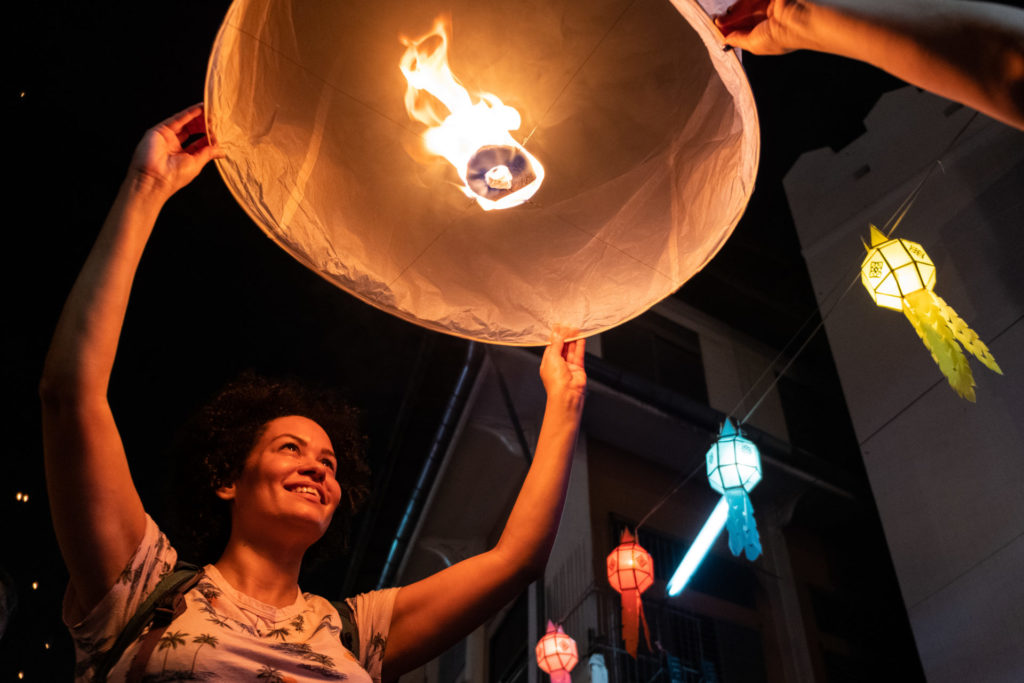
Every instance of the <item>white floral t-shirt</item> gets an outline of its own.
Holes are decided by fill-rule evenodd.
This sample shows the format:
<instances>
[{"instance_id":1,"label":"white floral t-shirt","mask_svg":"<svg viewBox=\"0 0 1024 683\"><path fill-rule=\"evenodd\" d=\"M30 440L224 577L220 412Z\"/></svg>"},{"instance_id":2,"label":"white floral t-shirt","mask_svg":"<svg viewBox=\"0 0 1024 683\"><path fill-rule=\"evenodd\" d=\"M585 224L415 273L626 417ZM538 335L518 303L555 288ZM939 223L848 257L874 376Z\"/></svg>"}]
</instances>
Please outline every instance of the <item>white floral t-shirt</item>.
<instances>
[{"instance_id":1,"label":"white floral t-shirt","mask_svg":"<svg viewBox=\"0 0 1024 683\"><path fill-rule=\"evenodd\" d=\"M299 683L342 680L351 683L380 683L382 659L397 589L370 592L348 599L359 634L359 660L340 641L340 617L330 602L314 594L297 592L293 605L279 608L264 604L234 589L213 565L206 565L204 577L185 595L186 609L163 633L149 659L143 680L149 683L190 680L252 681L262 683ZM82 621L69 625L67 616L71 587L65 598L65 618L76 648L76 683L92 681L94 663L111 647L122 629L160 580L175 565L177 554L149 516L141 543L115 585ZM139 646L138 640L128 647L111 671L108 680L123 681Z\"/></svg>"}]
</instances>

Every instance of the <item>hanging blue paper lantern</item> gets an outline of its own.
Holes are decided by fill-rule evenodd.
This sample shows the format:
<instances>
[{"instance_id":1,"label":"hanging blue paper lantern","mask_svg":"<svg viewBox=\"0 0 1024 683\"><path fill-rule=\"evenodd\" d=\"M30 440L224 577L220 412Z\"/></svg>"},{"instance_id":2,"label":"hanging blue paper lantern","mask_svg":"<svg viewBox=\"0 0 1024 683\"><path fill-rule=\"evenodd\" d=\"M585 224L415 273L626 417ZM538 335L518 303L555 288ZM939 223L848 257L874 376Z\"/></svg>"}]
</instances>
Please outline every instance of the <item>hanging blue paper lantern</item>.
<instances>
[{"instance_id":1,"label":"hanging blue paper lantern","mask_svg":"<svg viewBox=\"0 0 1024 683\"><path fill-rule=\"evenodd\" d=\"M729 534L729 547L734 556L745 552L748 560L755 560L762 551L751 504L748 494L762 478L762 468L758 450L754 444L743 437L731 419L727 418L718 439L709 450L706 457L709 482L713 489L722 494L728 505L728 513L726 524Z\"/></svg>"}]
</instances>

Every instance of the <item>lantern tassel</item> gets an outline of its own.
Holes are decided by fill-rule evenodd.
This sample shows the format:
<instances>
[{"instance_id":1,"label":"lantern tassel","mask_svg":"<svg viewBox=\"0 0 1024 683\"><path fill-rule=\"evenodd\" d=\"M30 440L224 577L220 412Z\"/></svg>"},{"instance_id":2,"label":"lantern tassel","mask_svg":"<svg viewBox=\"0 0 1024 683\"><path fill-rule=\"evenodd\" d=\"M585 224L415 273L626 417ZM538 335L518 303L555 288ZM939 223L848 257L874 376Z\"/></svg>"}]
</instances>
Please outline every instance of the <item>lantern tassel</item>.
<instances>
[{"instance_id":1,"label":"lantern tassel","mask_svg":"<svg viewBox=\"0 0 1024 683\"><path fill-rule=\"evenodd\" d=\"M947 304L944 300L932 291L928 291L942 312L943 316L947 321L955 337L967 352L971 353L982 363L991 370L1001 375L1004 374L987 346L979 337L956 312L952 307Z\"/></svg>"},{"instance_id":2,"label":"lantern tassel","mask_svg":"<svg viewBox=\"0 0 1024 683\"><path fill-rule=\"evenodd\" d=\"M571 676L569 672L564 670L558 670L552 672L549 674L551 683L571 683Z\"/></svg>"},{"instance_id":3,"label":"lantern tassel","mask_svg":"<svg viewBox=\"0 0 1024 683\"><path fill-rule=\"evenodd\" d=\"M643 623L644 635L648 650L652 650L651 646L649 628L644 613L640 592L635 590L627 590L621 594L623 638L626 650L635 660L637 656L639 640L639 625Z\"/></svg>"},{"instance_id":4,"label":"lantern tassel","mask_svg":"<svg viewBox=\"0 0 1024 683\"><path fill-rule=\"evenodd\" d=\"M648 651L653 651L651 644L649 628L643 608L640 594L638 592L637 597L637 601L639 604L639 610L640 620L643 627L644 635Z\"/></svg>"},{"instance_id":5,"label":"lantern tassel","mask_svg":"<svg viewBox=\"0 0 1024 683\"><path fill-rule=\"evenodd\" d=\"M903 312L913 326L951 386L958 395L972 402L976 400L974 389L975 384L971 370L966 358L956 340L957 338L950 323L950 315L962 323L955 311L930 291L920 290L909 294L903 298ZM963 323L963 327L974 337L978 336Z\"/></svg>"},{"instance_id":6,"label":"lantern tassel","mask_svg":"<svg viewBox=\"0 0 1024 683\"><path fill-rule=\"evenodd\" d=\"M746 491L741 488L725 490L724 495L728 503L729 508L726 523L729 536L729 549L734 556L739 556L741 552L745 552L747 559L753 561L761 554L762 550L754 516L754 511Z\"/></svg>"}]
</instances>

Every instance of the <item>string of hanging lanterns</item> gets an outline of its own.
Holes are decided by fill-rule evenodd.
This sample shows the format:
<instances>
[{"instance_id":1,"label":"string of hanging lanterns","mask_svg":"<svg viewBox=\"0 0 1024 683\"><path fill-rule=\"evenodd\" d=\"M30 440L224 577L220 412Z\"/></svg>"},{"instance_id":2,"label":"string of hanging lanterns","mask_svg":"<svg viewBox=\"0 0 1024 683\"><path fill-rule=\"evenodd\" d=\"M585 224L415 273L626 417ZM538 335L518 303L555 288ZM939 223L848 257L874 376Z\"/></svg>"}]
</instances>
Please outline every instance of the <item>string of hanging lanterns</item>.
<instances>
[{"instance_id":1,"label":"string of hanging lanterns","mask_svg":"<svg viewBox=\"0 0 1024 683\"><path fill-rule=\"evenodd\" d=\"M737 556L744 553L750 562L762 553L749 493L761 480L763 472L758 448L742 435L740 427L749 420L859 278L877 305L904 312L956 393L974 402L974 379L961 346L994 372L1003 374L990 350L949 305L934 292L936 266L919 243L891 236L936 168L942 168L938 159L886 223L888 235L871 224L871 243L857 273L838 296L740 422L732 418L764 377L773 369L823 307L812 312L775 359L764 370L725 421L718 436L703 461L698 463L642 518L636 530L705 465L711 487L722 496L667 585L669 596L679 595L723 529L728 528L730 552ZM621 542L607 558L609 584L623 596L623 637L628 652L636 658L639 620L643 623L650 649L649 637L640 594L653 584L653 561L628 530L624 530ZM949 143L939 159L949 151L973 121L973 116ZM829 300L844 280L839 280L821 301Z\"/></svg>"}]
</instances>

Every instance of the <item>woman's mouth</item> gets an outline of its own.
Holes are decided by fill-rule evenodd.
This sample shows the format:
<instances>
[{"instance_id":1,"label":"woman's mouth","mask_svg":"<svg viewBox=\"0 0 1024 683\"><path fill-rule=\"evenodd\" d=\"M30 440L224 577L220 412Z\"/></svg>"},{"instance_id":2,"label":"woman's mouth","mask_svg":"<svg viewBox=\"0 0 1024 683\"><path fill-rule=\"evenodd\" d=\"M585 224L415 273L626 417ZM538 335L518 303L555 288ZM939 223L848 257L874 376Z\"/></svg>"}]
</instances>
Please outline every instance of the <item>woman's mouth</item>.
<instances>
[{"instance_id":1,"label":"woman's mouth","mask_svg":"<svg viewBox=\"0 0 1024 683\"><path fill-rule=\"evenodd\" d=\"M297 493L309 498L319 503L324 503L323 498L319 490L315 487L308 485L297 485L295 486L286 487L289 491Z\"/></svg>"}]
</instances>

